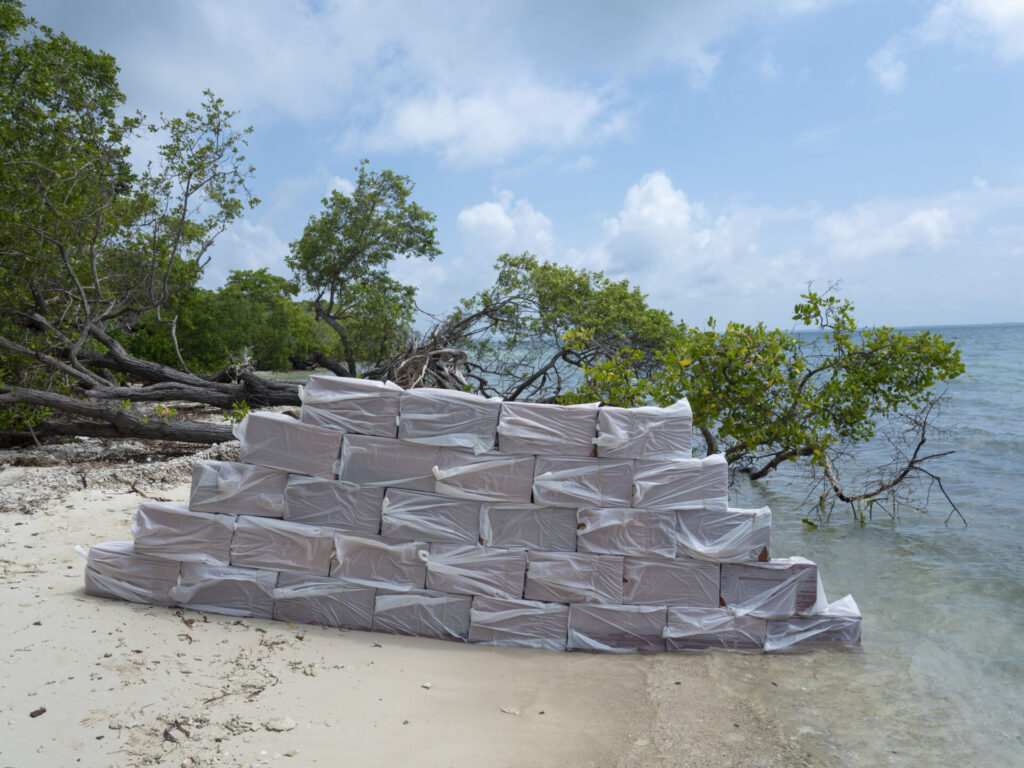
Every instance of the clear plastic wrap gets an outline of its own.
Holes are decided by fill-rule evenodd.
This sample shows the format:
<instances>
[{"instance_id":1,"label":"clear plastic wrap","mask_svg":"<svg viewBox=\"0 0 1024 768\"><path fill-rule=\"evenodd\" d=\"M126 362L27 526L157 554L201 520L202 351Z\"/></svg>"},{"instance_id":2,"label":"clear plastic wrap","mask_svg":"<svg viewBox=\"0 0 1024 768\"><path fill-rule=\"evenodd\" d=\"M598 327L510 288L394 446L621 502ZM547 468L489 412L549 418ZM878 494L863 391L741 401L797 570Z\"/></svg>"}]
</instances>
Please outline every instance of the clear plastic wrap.
<instances>
[{"instance_id":1,"label":"clear plastic wrap","mask_svg":"<svg viewBox=\"0 0 1024 768\"><path fill-rule=\"evenodd\" d=\"M758 509L740 509L730 508L725 512L702 509L677 511L675 532L678 556L717 562L745 562L770 560L771 534L771 513L768 507Z\"/></svg>"},{"instance_id":2,"label":"clear plastic wrap","mask_svg":"<svg viewBox=\"0 0 1024 768\"><path fill-rule=\"evenodd\" d=\"M472 598L465 595L455 595L425 590L417 590L397 594L378 591L375 601L373 621L373 631L450 640L466 641L469 631Z\"/></svg>"},{"instance_id":3,"label":"clear plastic wrap","mask_svg":"<svg viewBox=\"0 0 1024 768\"><path fill-rule=\"evenodd\" d=\"M469 545L431 544L427 565L426 588L451 593L517 599L523 596L527 554L524 550L500 549Z\"/></svg>"},{"instance_id":4,"label":"clear plastic wrap","mask_svg":"<svg viewBox=\"0 0 1024 768\"><path fill-rule=\"evenodd\" d=\"M568 640L567 645L569 649L619 653L650 653L664 651L666 647L663 635L666 622L666 608L662 606L622 605L594 605L572 604L569 611Z\"/></svg>"},{"instance_id":5,"label":"clear plastic wrap","mask_svg":"<svg viewBox=\"0 0 1024 768\"><path fill-rule=\"evenodd\" d=\"M782 619L798 614L810 614L824 609L824 594L819 582L817 566L812 562L803 558L794 557L782 559L774 559L765 563L724 563L721 567L721 601L736 615L751 615L769 619Z\"/></svg>"},{"instance_id":6,"label":"clear plastic wrap","mask_svg":"<svg viewBox=\"0 0 1024 768\"><path fill-rule=\"evenodd\" d=\"M711 649L724 649L744 651L761 651L765 644L766 620L755 616L737 616L725 608L713 607L669 606L667 614L667 621L665 630L666 648L671 651L703 651Z\"/></svg>"},{"instance_id":7,"label":"clear plastic wrap","mask_svg":"<svg viewBox=\"0 0 1024 768\"><path fill-rule=\"evenodd\" d=\"M674 558L676 553L674 526L675 519L673 511L618 507L609 508L583 507L577 510L577 551L582 552L639 556L659 556L665 558Z\"/></svg>"},{"instance_id":8,"label":"clear plastic wrap","mask_svg":"<svg viewBox=\"0 0 1024 768\"><path fill-rule=\"evenodd\" d=\"M135 552L142 555L183 562L225 566L229 564L231 543L236 516L194 512L184 507L162 502L148 501L142 503L133 515L132 530Z\"/></svg>"},{"instance_id":9,"label":"clear plastic wrap","mask_svg":"<svg viewBox=\"0 0 1024 768\"><path fill-rule=\"evenodd\" d=\"M666 606L677 605L712 607L719 607L720 571L718 564L681 559L667 560L662 558L626 557L624 561L623 580L623 604Z\"/></svg>"},{"instance_id":10,"label":"clear plastic wrap","mask_svg":"<svg viewBox=\"0 0 1024 768\"><path fill-rule=\"evenodd\" d=\"M273 595L274 600L273 619L291 622L369 631L372 627L372 617L376 590L372 587L362 586L337 579L282 572L279 576Z\"/></svg>"},{"instance_id":11,"label":"clear plastic wrap","mask_svg":"<svg viewBox=\"0 0 1024 768\"><path fill-rule=\"evenodd\" d=\"M533 455L514 455L495 452L477 455L467 450L446 448L440 451L439 463L433 470L435 481L434 492L452 497L487 501L528 503L531 499L535 460Z\"/></svg>"},{"instance_id":12,"label":"clear plastic wrap","mask_svg":"<svg viewBox=\"0 0 1024 768\"><path fill-rule=\"evenodd\" d=\"M438 447L406 442L387 438L357 435L345 435L337 468L338 479L354 483L427 492L435 492L434 467L439 464L442 449Z\"/></svg>"},{"instance_id":13,"label":"clear plastic wrap","mask_svg":"<svg viewBox=\"0 0 1024 768\"><path fill-rule=\"evenodd\" d=\"M798 650L808 650L814 648L859 648L861 643L861 615L858 607L852 596L848 595L827 606L815 615L768 621L765 643L765 651L777 651L789 649Z\"/></svg>"},{"instance_id":14,"label":"clear plastic wrap","mask_svg":"<svg viewBox=\"0 0 1024 768\"><path fill-rule=\"evenodd\" d=\"M333 530L281 520L243 516L238 519L230 549L231 565L242 567L292 571L314 575L327 576L329 572L334 548Z\"/></svg>"},{"instance_id":15,"label":"clear plastic wrap","mask_svg":"<svg viewBox=\"0 0 1024 768\"><path fill-rule=\"evenodd\" d=\"M385 488L378 486L368 486L349 482L289 474L283 502L283 518L288 521L354 532L378 533L380 528L381 507Z\"/></svg>"},{"instance_id":16,"label":"clear plastic wrap","mask_svg":"<svg viewBox=\"0 0 1024 768\"><path fill-rule=\"evenodd\" d=\"M566 651L569 605L526 600L514 600L484 597L474 597L470 615L469 642L500 646L514 646L561 651Z\"/></svg>"},{"instance_id":17,"label":"clear plastic wrap","mask_svg":"<svg viewBox=\"0 0 1024 768\"><path fill-rule=\"evenodd\" d=\"M257 465L232 462L201 460L193 464L191 493L188 506L192 511L228 514L242 514L278 518L283 517L283 497L288 477L287 472Z\"/></svg>"},{"instance_id":18,"label":"clear plastic wrap","mask_svg":"<svg viewBox=\"0 0 1024 768\"><path fill-rule=\"evenodd\" d=\"M335 553L330 576L369 586L397 591L424 588L426 577L426 563L429 552L429 544L421 541L407 542L394 540L379 536L357 534L337 533L335 537Z\"/></svg>"},{"instance_id":19,"label":"clear plastic wrap","mask_svg":"<svg viewBox=\"0 0 1024 768\"><path fill-rule=\"evenodd\" d=\"M559 603L598 603L617 604L622 602L623 588L623 556L560 552L529 552L524 593L525 599Z\"/></svg>"},{"instance_id":20,"label":"clear plastic wrap","mask_svg":"<svg viewBox=\"0 0 1024 768\"><path fill-rule=\"evenodd\" d=\"M630 507L633 484L633 460L538 456L536 463L533 487L533 499L536 504L559 506Z\"/></svg>"},{"instance_id":21,"label":"clear plastic wrap","mask_svg":"<svg viewBox=\"0 0 1024 768\"><path fill-rule=\"evenodd\" d=\"M728 467L723 454L715 454L702 459L682 459L676 460L654 459L635 459L633 483L633 506L644 508L664 508L677 510L702 509L726 512L728 507Z\"/></svg>"},{"instance_id":22,"label":"clear plastic wrap","mask_svg":"<svg viewBox=\"0 0 1024 768\"><path fill-rule=\"evenodd\" d=\"M180 567L178 562L141 555L134 552L132 542L108 542L91 546L87 553L83 548L75 548L87 561L85 572L85 594L155 605L171 605L170 589L177 584Z\"/></svg>"},{"instance_id":23,"label":"clear plastic wrap","mask_svg":"<svg viewBox=\"0 0 1024 768\"><path fill-rule=\"evenodd\" d=\"M600 409L597 423L598 433L595 440L597 456L615 458L691 458L692 412L687 400L684 398L666 408L652 407L622 408L605 406Z\"/></svg>"},{"instance_id":24,"label":"clear plastic wrap","mask_svg":"<svg viewBox=\"0 0 1024 768\"><path fill-rule=\"evenodd\" d=\"M429 542L479 543L480 502L449 498L441 495L398 489L388 489L383 499L381 519L381 535L395 539L418 540Z\"/></svg>"},{"instance_id":25,"label":"clear plastic wrap","mask_svg":"<svg viewBox=\"0 0 1024 768\"><path fill-rule=\"evenodd\" d=\"M598 407L597 403L566 406L559 405L523 402L502 402L497 430L499 450L504 453L567 456L593 456L594 452Z\"/></svg>"},{"instance_id":26,"label":"clear plastic wrap","mask_svg":"<svg viewBox=\"0 0 1024 768\"><path fill-rule=\"evenodd\" d=\"M501 400L497 398L488 398L456 390L417 388L404 391L400 399L399 439L438 446L467 448L478 454L490 451L495 447Z\"/></svg>"},{"instance_id":27,"label":"clear plastic wrap","mask_svg":"<svg viewBox=\"0 0 1024 768\"><path fill-rule=\"evenodd\" d=\"M397 437L400 401L403 390L395 383L325 375L312 375L305 386L299 388L299 395L302 402L300 416L303 423L337 430L342 432L391 438Z\"/></svg>"},{"instance_id":28,"label":"clear plastic wrap","mask_svg":"<svg viewBox=\"0 0 1024 768\"><path fill-rule=\"evenodd\" d=\"M170 594L175 604L198 610L228 615L273 618L273 592L279 574L274 571L222 566L211 566L182 563L179 585L171 589Z\"/></svg>"},{"instance_id":29,"label":"clear plastic wrap","mask_svg":"<svg viewBox=\"0 0 1024 768\"><path fill-rule=\"evenodd\" d=\"M343 434L335 430L305 424L286 415L277 413L252 413L233 428L233 433L240 442L239 459L244 462L307 475L333 479L336 461L340 452Z\"/></svg>"},{"instance_id":30,"label":"clear plastic wrap","mask_svg":"<svg viewBox=\"0 0 1024 768\"><path fill-rule=\"evenodd\" d=\"M571 508L560 508L528 504L484 504L481 509L480 520L480 537L482 544L493 547L548 551L576 551L576 510Z\"/></svg>"}]
</instances>

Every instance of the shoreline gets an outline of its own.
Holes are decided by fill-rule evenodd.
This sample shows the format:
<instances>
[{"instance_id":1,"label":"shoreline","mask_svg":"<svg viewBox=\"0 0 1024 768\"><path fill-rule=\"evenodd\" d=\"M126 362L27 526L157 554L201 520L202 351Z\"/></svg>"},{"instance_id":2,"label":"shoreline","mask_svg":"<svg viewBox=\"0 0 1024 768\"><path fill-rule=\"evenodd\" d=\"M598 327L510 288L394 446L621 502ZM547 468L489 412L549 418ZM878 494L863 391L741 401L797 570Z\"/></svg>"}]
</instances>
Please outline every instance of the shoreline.
<instances>
[{"instance_id":1,"label":"shoreline","mask_svg":"<svg viewBox=\"0 0 1024 768\"><path fill-rule=\"evenodd\" d=\"M84 463L0 468L0 528L4 549L0 605L6 618L0 654L4 660L2 713L10 735L0 749L3 765L108 765L241 766L278 764L329 765L344 759L363 767L415 763L420 766L770 766L819 765L783 727L744 690L752 683L768 686L774 659L723 654L628 656L502 648L290 624L133 604L88 596L83 593L83 561L73 546L130 538L131 512L145 497L187 503L189 471L196 455L163 461L126 463L101 459ZM232 443L207 450L230 457Z\"/></svg>"}]
</instances>

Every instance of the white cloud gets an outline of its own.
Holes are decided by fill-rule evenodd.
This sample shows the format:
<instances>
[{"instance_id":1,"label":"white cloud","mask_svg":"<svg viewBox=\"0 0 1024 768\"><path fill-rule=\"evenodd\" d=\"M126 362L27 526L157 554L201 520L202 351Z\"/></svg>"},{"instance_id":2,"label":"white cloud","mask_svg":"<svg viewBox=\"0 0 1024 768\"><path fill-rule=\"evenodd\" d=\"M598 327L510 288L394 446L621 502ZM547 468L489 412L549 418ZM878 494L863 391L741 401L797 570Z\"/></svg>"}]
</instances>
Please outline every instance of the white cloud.
<instances>
[{"instance_id":1,"label":"white cloud","mask_svg":"<svg viewBox=\"0 0 1024 768\"><path fill-rule=\"evenodd\" d=\"M824 247L830 257L841 260L865 260L897 257L905 254L936 252L949 244L958 224L956 211L942 205L927 207L909 207L904 203L862 204L849 211L831 212L820 217L814 222L813 240Z\"/></svg>"},{"instance_id":2,"label":"white cloud","mask_svg":"<svg viewBox=\"0 0 1024 768\"><path fill-rule=\"evenodd\" d=\"M337 191L347 196L352 194L355 190L355 184L347 178L343 178L335 175L331 179L326 194L330 195L332 191Z\"/></svg>"},{"instance_id":3,"label":"white cloud","mask_svg":"<svg viewBox=\"0 0 1024 768\"><path fill-rule=\"evenodd\" d=\"M215 287L223 284L231 270L255 270L265 267L275 274L282 275L290 275L290 271L284 260L288 252L288 246L282 241L271 227L243 220L237 222L221 235L216 244L216 251L204 275L203 284L208 287Z\"/></svg>"},{"instance_id":4,"label":"white cloud","mask_svg":"<svg viewBox=\"0 0 1024 768\"><path fill-rule=\"evenodd\" d=\"M899 56L894 45L880 50L868 59L868 67L885 90L894 93L902 90L906 82L906 64Z\"/></svg>"},{"instance_id":5,"label":"white cloud","mask_svg":"<svg viewBox=\"0 0 1024 768\"><path fill-rule=\"evenodd\" d=\"M458 227L470 253L490 259L502 253L517 253L528 251L544 258L554 257L556 245L551 220L544 214L536 210L528 200L515 198L508 190L500 192L498 201L490 201L466 208L459 212L457 219Z\"/></svg>"}]
</instances>

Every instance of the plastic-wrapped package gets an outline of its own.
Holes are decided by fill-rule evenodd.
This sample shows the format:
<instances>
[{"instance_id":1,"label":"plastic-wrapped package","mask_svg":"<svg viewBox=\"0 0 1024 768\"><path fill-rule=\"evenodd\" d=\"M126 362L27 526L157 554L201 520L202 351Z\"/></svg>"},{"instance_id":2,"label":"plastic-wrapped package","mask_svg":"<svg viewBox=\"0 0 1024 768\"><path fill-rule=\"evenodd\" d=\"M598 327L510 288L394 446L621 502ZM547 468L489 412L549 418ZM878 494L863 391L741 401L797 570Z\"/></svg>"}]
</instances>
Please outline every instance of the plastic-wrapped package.
<instances>
[{"instance_id":1,"label":"plastic-wrapped package","mask_svg":"<svg viewBox=\"0 0 1024 768\"><path fill-rule=\"evenodd\" d=\"M622 602L623 588L623 556L560 552L530 552L527 567L524 595L525 599L559 603L598 603L617 604Z\"/></svg>"},{"instance_id":2,"label":"plastic-wrapped package","mask_svg":"<svg viewBox=\"0 0 1024 768\"><path fill-rule=\"evenodd\" d=\"M682 459L676 460L654 459L635 459L633 482L633 506L645 508L664 508L677 510L702 509L726 512L728 507L728 467L723 454L715 454L702 459Z\"/></svg>"},{"instance_id":3,"label":"plastic-wrapped package","mask_svg":"<svg viewBox=\"0 0 1024 768\"><path fill-rule=\"evenodd\" d=\"M454 497L484 501L529 502L531 498L535 461L535 457L531 455L514 455L494 452L476 455L469 450L445 448L440 451L438 464L433 471L435 479L434 492Z\"/></svg>"},{"instance_id":4,"label":"plastic-wrapped package","mask_svg":"<svg viewBox=\"0 0 1024 768\"><path fill-rule=\"evenodd\" d=\"M303 423L334 429L342 432L391 438L397 437L400 401L403 390L392 382L383 382L346 377L312 375L305 386L299 388L299 395L302 402L300 416Z\"/></svg>"},{"instance_id":5,"label":"plastic-wrapped package","mask_svg":"<svg viewBox=\"0 0 1024 768\"><path fill-rule=\"evenodd\" d=\"M426 588L445 592L514 599L521 598L523 594L527 555L525 550L499 549L470 545L432 544L427 563Z\"/></svg>"},{"instance_id":6,"label":"plastic-wrapped package","mask_svg":"<svg viewBox=\"0 0 1024 768\"><path fill-rule=\"evenodd\" d=\"M615 458L691 458L692 412L687 400L684 398L666 408L652 407L625 408L604 406L600 409L597 422L598 434L595 440L597 456Z\"/></svg>"},{"instance_id":7,"label":"plastic-wrapped package","mask_svg":"<svg viewBox=\"0 0 1024 768\"><path fill-rule=\"evenodd\" d=\"M170 589L177 584L180 567L179 562L142 555L135 553L132 542L108 542L92 546L87 552L79 547L75 549L86 558L85 581L85 594L155 605L171 605Z\"/></svg>"},{"instance_id":8,"label":"plastic-wrapped package","mask_svg":"<svg viewBox=\"0 0 1024 768\"><path fill-rule=\"evenodd\" d=\"M476 544L479 540L480 502L449 498L435 494L397 489L387 489L382 505L381 524L381 535L396 539L419 540L429 542L451 542Z\"/></svg>"},{"instance_id":9,"label":"plastic-wrapped package","mask_svg":"<svg viewBox=\"0 0 1024 768\"><path fill-rule=\"evenodd\" d=\"M305 424L286 415L277 413L251 413L239 424L235 425L232 432L240 442L239 458L244 462L317 477L333 478L343 435L335 430Z\"/></svg>"},{"instance_id":10,"label":"plastic-wrapped package","mask_svg":"<svg viewBox=\"0 0 1024 768\"><path fill-rule=\"evenodd\" d=\"M426 574L426 563L429 552L429 544L421 541L398 541L379 536L358 534L335 533L335 553L330 576L373 587L395 590L421 589L425 586Z\"/></svg>"},{"instance_id":11,"label":"plastic-wrapped package","mask_svg":"<svg viewBox=\"0 0 1024 768\"><path fill-rule=\"evenodd\" d=\"M403 391L400 402L399 439L438 446L467 448L476 453L483 453L494 449L501 400L497 398L486 398L473 394L456 390L425 388L418 388Z\"/></svg>"},{"instance_id":12,"label":"plastic-wrapped package","mask_svg":"<svg viewBox=\"0 0 1024 768\"><path fill-rule=\"evenodd\" d=\"M273 619L300 623L369 631L372 627L372 617L376 590L372 587L363 586L337 579L282 572L273 593L274 602Z\"/></svg>"},{"instance_id":13,"label":"plastic-wrapped package","mask_svg":"<svg viewBox=\"0 0 1024 768\"><path fill-rule=\"evenodd\" d=\"M771 510L767 507L759 509L744 509L730 508L725 512L702 509L676 511L676 534L677 555L715 562L734 562L769 561L771 548Z\"/></svg>"},{"instance_id":14,"label":"plastic-wrapped package","mask_svg":"<svg viewBox=\"0 0 1024 768\"><path fill-rule=\"evenodd\" d=\"M317 527L281 520L241 516L238 520L230 550L231 566L293 571L315 575L328 576L334 548L333 532Z\"/></svg>"},{"instance_id":15,"label":"plastic-wrapped package","mask_svg":"<svg viewBox=\"0 0 1024 768\"><path fill-rule=\"evenodd\" d=\"M566 456L593 456L598 410L598 403L567 406L525 402L502 402L497 430L499 450L503 453Z\"/></svg>"},{"instance_id":16,"label":"plastic-wrapped package","mask_svg":"<svg viewBox=\"0 0 1024 768\"><path fill-rule=\"evenodd\" d=\"M674 558L676 553L674 526L674 513L669 510L654 510L635 508L606 508L584 507L577 510L577 551L595 553Z\"/></svg>"},{"instance_id":17,"label":"plastic-wrapped package","mask_svg":"<svg viewBox=\"0 0 1024 768\"><path fill-rule=\"evenodd\" d=\"M569 605L526 600L513 600L478 596L473 599L470 616L469 642L500 646L515 646L562 651L566 650Z\"/></svg>"},{"instance_id":18,"label":"plastic-wrapped package","mask_svg":"<svg viewBox=\"0 0 1024 768\"><path fill-rule=\"evenodd\" d=\"M469 632L472 597L465 595L455 595L426 590L415 590L396 594L380 591L376 595L373 620L373 631L395 634L428 637L449 640L466 641Z\"/></svg>"},{"instance_id":19,"label":"plastic-wrapped package","mask_svg":"<svg viewBox=\"0 0 1024 768\"><path fill-rule=\"evenodd\" d=\"M229 564L231 540L236 520L235 516L194 512L184 507L162 502L147 501L142 503L133 515L132 528L135 553L174 561L225 566Z\"/></svg>"},{"instance_id":20,"label":"plastic-wrapped package","mask_svg":"<svg viewBox=\"0 0 1024 768\"><path fill-rule=\"evenodd\" d=\"M712 607L719 607L720 571L718 564L682 559L667 560L662 558L626 557L624 561L623 580L623 604L630 604L664 606L678 605Z\"/></svg>"},{"instance_id":21,"label":"plastic-wrapped package","mask_svg":"<svg viewBox=\"0 0 1024 768\"><path fill-rule=\"evenodd\" d=\"M576 509L526 504L484 504L481 509L480 520L480 541L486 546L546 551L575 551L577 542L576 531Z\"/></svg>"},{"instance_id":22,"label":"plastic-wrapped package","mask_svg":"<svg viewBox=\"0 0 1024 768\"><path fill-rule=\"evenodd\" d=\"M664 651L666 647L663 635L666 623L666 608L662 606L628 605L594 605L572 604L569 611L568 640L568 649L617 653L654 652Z\"/></svg>"},{"instance_id":23,"label":"plastic-wrapped package","mask_svg":"<svg viewBox=\"0 0 1024 768\"><path fill-rule=\"evenodd\" d=\"M251 464L205 460L199 460L193 466L189 508L194 511L227 514L243 514L276 518L283 517L283 496L289 473L278 470Z\"/></svg>"},{"instance_id":24,"label":"plastic-wrapped package","mask_svg":"<svg viewBox=\"0 0 1024 768\"><path fill-rule=\"evenodd\" d=\"M354 532L378 533L380 528L381 507L384 494L384 487L361 485L345 481L331 480L293 474L289 475L283 501L283 518L288 521Z\"/></svg>"},{"instance_id":25,"label":"plastic-wrapped package","mask_svg":"<svg viewBox=\"0 0 1024 768\"><path fill-rule=\"evenodd\" d=\"M278 576L277 571L251 569L226 566L213 566L182 563L179 585L170 590L171 597L176 604L197 610L236 616L247 616L263 618L273 618L273 593Z\"/></svg>"},{"instance_id":26,"label":"plastic-wrapped package","mask_svg":"<svg viewBox=\"0 0 1024 768\"><path fill-rule=\"evenodd\" d=\"M752 615L738 616L726 608L712 607L669 606L665 634L667 651L702 651L714 648L747 651L761 651L765 644L766 620Z\"/></svg>"},{"instance_id":27,"label":"plastic-wrapped package","mask_svg":"<svg viewBox=\"0 0 1024 768\"><path fill-rule=\"evenodd\" d=\"M799 557L775 559L765 563L724 563L721 567L721 602L736 615L751 615L769 619L782 619L798 614L813 613L824 608L824 594L820 586L817 567L813 562Z\"/></svg>"},{"instance_id":28,"label":"plastic-wrapped package","mask_svg":"<svg viewBox=\"0 0 1024 768\"><path fill-rule=\"evenodd\" d=\"M768 621L765 643L765 651L777 651L786 649L803 650L819 647L835 647L857 648L861 643L861 612L852 596L849 595L827 606L815 615Z\"/></svg>"},{"instance_id":29,"label":"plastic-wrapped package","mask_svg":"<svg viewBox=\"0 0 1024 768\"><path fill-rule=\"evenodd\" d=\"M533 499L536 504L560 506L630 507L633 482L633 460L538 456L536 463L533 487Z\"/></svg>"},{"instance_id":30,"label":"plastic-wrapped package","mask_svg":"<svg viewBox=\"0 0 1024 768\"><path fill-rule=\"evenodd\" d=\"M354 483L427 492L435 492L434 466L438 466L442 449L438 447L405 442L394 439L346 434L336 470L339 479Z\"/></svg>"}]
</instances>

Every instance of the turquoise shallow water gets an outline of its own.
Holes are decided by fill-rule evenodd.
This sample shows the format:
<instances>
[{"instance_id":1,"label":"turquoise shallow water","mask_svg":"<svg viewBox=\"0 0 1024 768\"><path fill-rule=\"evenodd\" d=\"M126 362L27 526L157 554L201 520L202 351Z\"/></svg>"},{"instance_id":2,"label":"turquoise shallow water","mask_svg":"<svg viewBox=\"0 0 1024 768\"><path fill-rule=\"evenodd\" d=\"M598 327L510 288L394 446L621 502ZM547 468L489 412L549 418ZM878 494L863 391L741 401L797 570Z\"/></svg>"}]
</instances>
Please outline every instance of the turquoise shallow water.
<instances>
[{"instance_id":1,"label":"turquoise shallow water","mask_svg":"<svg viewBox=\"0 0 1024 768\"><path fill-rule=\"evenodd\" d=\"M761 703L792 730L803 734L804 746L824 761L845 765L1024 765L1024 482L1020 471L1024 453L1024 325L935 328L961 347L968 371L949 388L951 401L942 421L951 433L928 444L934 450L955 449L956 453L935 466L970 525L942 525L948 508L937 499L928 515L905 513L899 524L878 517L864 529L838 508L830 524L816 531L800 523L806 483L780 475L755 488L739 488L733 504L751 506L767 503L773 510L773 552L780 556L803 554L819 563L830 600L853 592L864 615L864 652L860 654L809 654L797 659L767 660L768 669L783 676L792 695L780 698L774 690L765 692Z\"/></svg>"}]
</instances>

